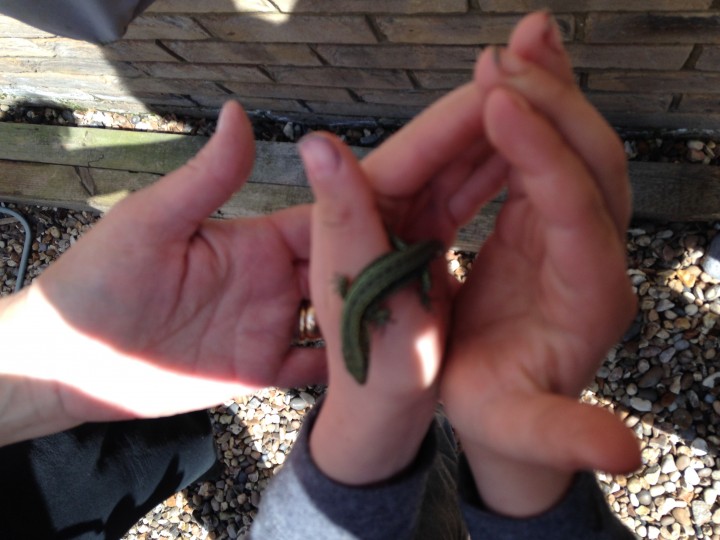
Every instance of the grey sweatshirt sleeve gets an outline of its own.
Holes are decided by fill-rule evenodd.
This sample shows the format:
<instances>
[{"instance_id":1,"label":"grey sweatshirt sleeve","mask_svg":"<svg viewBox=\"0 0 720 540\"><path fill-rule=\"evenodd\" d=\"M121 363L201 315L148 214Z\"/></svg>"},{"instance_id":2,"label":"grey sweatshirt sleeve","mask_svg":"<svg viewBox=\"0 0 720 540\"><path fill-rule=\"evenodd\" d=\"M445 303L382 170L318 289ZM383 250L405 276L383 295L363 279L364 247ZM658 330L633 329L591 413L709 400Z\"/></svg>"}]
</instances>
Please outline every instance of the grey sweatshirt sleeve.
<instances>
[{"instance_id":1,"label":"grey sweatshirt sleeve","mask_svg":"<svg viewBox=\"0 0 720 540\"><path fill-rule=\"evenodd\" d=\"M525 538L536 538L546 540L633 540L635 536L619 520L612 512L605 500L593 473L589 472L582 472L577 475L574 482L565 496L557 505L546 512L535 517L523 519L514 519L495 514L485 509L477 493L467 462L461 458L459 484L462 511L472 539L513 540Z\"/></svg>"},{"instance_id":2,"label":"grey sweatshirt sleeve","mask_svg":"<svg viewBox=\"0 0 720 540\"><path fill-rule=\"evenodd\" d=\"M302 430L285 464L263 494L259 512L250 532L250 538L256 540L359 539L398 540L412 537L425 491L425 486L436 451L433 429L429 432L414 463L405 471L388 481L369 486L358 487L348 486L331 480L320 471L310 455L308 439L319 409L322 405L318 403L306 419Z\"/></svg>"},{"instance_id":3,"label":"grey sweatshirt sleeve","mask_svg":"<svg viewBox=\"0 0 720 540\"><path fill-rule=\"evenodd\" d=\"M546 513L529 519L514 519L500 516L486 510L479 498L467 463L462 457L459 463L447 456L454 453L454 443L448 430L435 421L427 436L414 463L405 471L386 482L364 487L346 486L327 478L313 462L309 449L309 436L322 403L318 403L308 417L287 461L263 494L259 513L250 532L250 540L364 539L373 540L398 540L406 538L417 540L465 540L469 533L472 540L514 540L528 538L555 540L633 540L633 536L611 512L592 473L580 473L562 501Z\"/></svg>"}]
</instances>

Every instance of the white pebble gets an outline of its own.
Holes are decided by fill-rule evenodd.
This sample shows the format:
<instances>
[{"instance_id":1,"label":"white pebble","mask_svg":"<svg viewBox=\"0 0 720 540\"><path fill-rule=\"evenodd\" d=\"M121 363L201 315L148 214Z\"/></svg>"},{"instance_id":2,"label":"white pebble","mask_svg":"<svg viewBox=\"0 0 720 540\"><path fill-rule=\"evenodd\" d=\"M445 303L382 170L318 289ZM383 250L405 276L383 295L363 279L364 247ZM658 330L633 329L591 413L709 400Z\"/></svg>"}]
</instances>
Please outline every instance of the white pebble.
<instances>
[{"instance_id":1,"label":"white pebble","mask_svg":"<svg viewBox=\"0 0 720 540\"><path fill-rule=\"evenodd\" d=\"M652 410L652 403L648 400L636 397L632 397L630 401L631 407L636 410L642 412L648 412Z\"/></svg>"},{"instance_id":2,"label":"white pebble","mask_svg":"<svg viewBox=\"0 0 720 540\"><path fill-rule=\"evenodd\" d=\"M689 468L685 469L683 477L687 485L693 487L697 486L700 482L700 479L695 469L691 467L687 467Z\"/></svg>"},{"instance_id":3,"label":"white pebble","mask_svg":"<svg viewBox=\"0 0 720 540\"><path fill-rule=\"evenodd\" d=\"M677 467L673 455L667 454L663 459L662 463L661 468L662 473L667 474L677 471Z\"/></svg>"}]
</instances>

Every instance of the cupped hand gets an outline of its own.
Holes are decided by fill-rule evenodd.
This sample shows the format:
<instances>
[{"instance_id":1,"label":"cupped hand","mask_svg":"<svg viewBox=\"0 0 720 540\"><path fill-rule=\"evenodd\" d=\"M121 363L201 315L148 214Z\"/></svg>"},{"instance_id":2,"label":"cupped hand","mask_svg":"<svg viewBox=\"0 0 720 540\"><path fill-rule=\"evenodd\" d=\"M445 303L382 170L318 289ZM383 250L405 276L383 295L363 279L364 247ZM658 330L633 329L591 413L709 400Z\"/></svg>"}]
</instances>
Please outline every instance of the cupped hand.
<instances>
[{"instance_id":1,"label":"cupped hand","mask_svg":"<svg viewBox=\"0 0 720 540\"><path fill-rule=\"evenodd\" d=\"M504 185L508 166L504 156L496 150L486 133L484 105L488 87L470 82L443 97L421 113L401 130L362 160L362 166L375 192L380 210L389 228L402 239L415 240L431 237L441 238L450 246L459 228L470 221L485 204L498 194ZM537 12L524 17L514 32L509 47L513 52L565 81L573 81L570 62L562 50L561 37L555 21L548 12Z\"/></svg>"},{"instance_id":2,"label":"cupped hand","mask_svg":"<svg viewBox=\"0 0 720 540\"><path fill-rule=\"evenodd\" d=\"M622 473L637 467L639 457L636 440L618 419L603 410L578 403L579 392L588 383L609 348L615 343L635 314L635 300L627 277L624 238L631 208L624 152L615 134L567 76L562 77L515 54L510 50L484 52L476 67L476 82L487 96L484 108L486 136L509 165L507 200L497 219L495 230L479 252L472 272L455 301L449 350L441 391L449 418L457 430L469 457L482 496L497 497L497 471L511 465L513 470L536 475L539 468L567 472L593 468ZM509 510L502 496L495 506Z\"/></svg>"}]
</instances>

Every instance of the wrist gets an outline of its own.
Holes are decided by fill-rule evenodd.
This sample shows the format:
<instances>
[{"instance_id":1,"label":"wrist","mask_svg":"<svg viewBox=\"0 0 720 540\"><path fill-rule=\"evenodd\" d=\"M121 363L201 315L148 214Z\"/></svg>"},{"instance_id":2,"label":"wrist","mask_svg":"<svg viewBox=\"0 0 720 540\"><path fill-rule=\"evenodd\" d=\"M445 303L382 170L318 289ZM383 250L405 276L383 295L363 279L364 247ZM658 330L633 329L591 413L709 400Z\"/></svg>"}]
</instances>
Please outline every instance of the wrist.
<instances>
[{"instance_id":1,"label":"wrist","mask_svg":"<svg viewBox=\"0 0 720 540\"><path fill-rule=\"evenodd\" d=\"M354 396L330 386L310 436L310 451L315 463L324 474L335 481L355 486L377 483L393 477L411 465L416 457L433 419L435 404L434 394L402 403L386 401L382 398L374 399L369 391L363 396Z\"/></svg>"},{"instance_id":2,"label":"wrist","mask_svg":"<svg viewBox=\"0 0 720 540\"><path fill-rule=\"evenodd\" d=\"M82 422L67 414L63 406L57 384L52 375L53 363L57 363L57 342L52 334L52 328L46 325L46 315L36 286L30 286L18 293L0 300L0 339L4 349L0 363L0 446L68 429Z\"/></svg>"},{"instance_id":3,"label":"wrist","mask_svg":"<svg viewBox=\"0 0 720 540\"><path fill-rule=\"evenodd\" d=\"M542 466L528 461L522 461L504 456L484 446L471 443L467 443L463 440L463 450L469 466L477 493L483 506L494 513L513 518L527 518L546 512L560 502L571 486L575 473L570 471L560 470Z\"/></svg>"}]
</instances>

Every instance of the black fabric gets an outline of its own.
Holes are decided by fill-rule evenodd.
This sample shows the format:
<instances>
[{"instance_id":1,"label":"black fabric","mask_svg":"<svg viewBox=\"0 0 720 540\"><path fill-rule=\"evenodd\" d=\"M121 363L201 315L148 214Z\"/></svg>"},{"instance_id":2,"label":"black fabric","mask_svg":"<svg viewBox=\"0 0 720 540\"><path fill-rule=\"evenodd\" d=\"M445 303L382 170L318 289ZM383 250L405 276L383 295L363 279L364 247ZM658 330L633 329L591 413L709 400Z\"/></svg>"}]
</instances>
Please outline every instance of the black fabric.
<instances>
[{"instance_id":1,"label":"black fabric","mask_svg":"<svg viewBox=\"0 0 720 540\"><path fill-rule=\"evenodd\" d=\"M30 25L51 33L67 37L98 43L108 43L121 38L130 22L155 1L153 0L0 0L0 12Z\"/></svg>"},{"instance_id":2,"label":"black fabric","mask_svg":"<svg viewBox=\"0 0 720 540\"><path fill-rule=\"evenodd\" d=\"M53 540L80 539L106 540L119 538L148 511L174 493L200 478L218 462L208 415L205 410L167 418L83 425L64 432L7 446L0 448L0 535L3 540Z\"/></svg>"}]
</instances>

